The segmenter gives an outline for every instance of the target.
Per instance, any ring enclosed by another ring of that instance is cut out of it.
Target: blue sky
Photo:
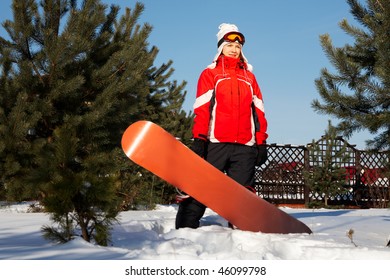
[[[142,0],[145,10],[140,19],[139,23],[147,22],[154,27],[149,40],[150,46],[157,46],[160,51],[155,63],[156,67],[171,59],[175,72],[172,78],[180,82],[184,80],[188,81],[186,89],[187,94],[183,109],[190,112],[195,99],[197,80],[202,70],[211,63],[217,48],[216,34],[220,23],[234,23],[246,37],[246,43],[243,50],[250,64],[254,66],[254,73],[264,96],[266,115],[269,124],[268,135],[268,143],[303,145],[321,137],[326,129],[330,116],[317,114],[311,107],[312,100],[319,97],[313,81],[319,77],[321,68],[326,67],[332,69],[319,43],[319,36],[328,32],[336,46],[342,46],[352,40],[337,25],[344,18],[356,25],[349,11],[349,6],[345,0],[232,0],[200,0],[196,1],[176,0]],[[365,148],[365,140],[373,137],[367,131],[353,135],[348,141],[361,149]],[[12,0],[1,0],[0,22],[12,16],[10,8]],[[136,0],[102,0],[108,4],[114,3],[121,6],[122,13],[125,7],[134,7]],[[0,27],[0,36],[5,36],[4,29]],[[338,119],[332,119],[333,125],[337,124]]]

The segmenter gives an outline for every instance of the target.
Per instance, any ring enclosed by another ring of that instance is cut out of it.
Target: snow
[[[177,209],[177,205],[158,205],[156,209],[151,211],[128,211],[120,213],[119,222],[113,226],[111,246],[103,247],[86,242],[81,238],[77,238],[65,244],[52,244],[42,237],[40,229],[43,225],[50,225],[49,215],[42,213],[27,213],[28,203],[0,207],[0,259],[33,260],[188,260],[332,260],[390,259],[390,247],[386,246],[390,237],[390,209],[360,209],[350,210],[308,209],[280,208],[284,211],[308,225],[314,234],[266,234],[233,230],[227,227],[227,222],[208,208],[199,229],[174,229],[174,221]],[[349,230],[353,230],[352,240],[347,236]]]
[[[194,279],[198,278],[189,274],[190,268],[205,268],[209,274],[202,275],[201,279],[223,279],[227,278],[242,279],[260,276],[264,279],[279,279],[296,275],[300,279],[312,279],[314,274],[324,273],[324,266],[331,268],[328,272],[340,277],[344,275],[356,279],[367,279],[373,275],[386,275],[390,258],[390,247],[386,246],[390,237],[390,209],[331,210],[327,209],[298,209],[283,207],[281,209],[308,225],[314,234],[267,234],[228,229],[226,221],[208,208],[199,229],[174,229],[174,222],[178,205],[159,205],[153,211],[129,211],[120,213],[119,222],[113,226],[111,246],[104,247],[88,243],[79,237],[65,244],[57,244],[51,243],[43,238],[40,230],[42,226],[52,224],[46,213],[28,213],[28,203],[0,207],[0,269],[3,275],[14,275],[17,279],[30,278],[35,273],[41,280],[50,279],[59,274],[64,278],[74,276],[76,271],[81,271],[77,275],[97,279],[120,278],[148,279],[172,279],[172,272],[185,272],[185,274],[175,274],[175,277],[183,276]],[[245,275],[237,273],[243,268],[257,268],[257,274]],[[135,271],[148,273],[139,278],[135,276]],[[220,275],[228,268],[230,275]],[[353,231],[352,240],[348,237],[348,231]],[[354,269],[345,269],[353,265]]]

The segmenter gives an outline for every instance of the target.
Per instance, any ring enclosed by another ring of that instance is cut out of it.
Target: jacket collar
[[[236,58],[228,57],[224,55],[220,55],[217,60],[217,65],[221,65],[224,68],[229,69],[240,68],[244,68],[245,70],[245,62],[243,62],[240,58]]]

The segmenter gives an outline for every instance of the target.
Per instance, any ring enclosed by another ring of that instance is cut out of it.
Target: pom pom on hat
[[[227,23],[223,23],[219,25],[219,31],[217,34],[217,42],[219,42],[224,36],[226,34],[230,32],[239,32],[239,30],[237,26],[233,24]],[[217,59],[221,55],[223,47],[227,44],[229,43],[227,42],[223,42],[218,48],[217,53],[213,59],[213,63],[208,66],[207,68],[211,68],[211,69],[215,68]],[[248,61],[245,56],[241,49],[241,55],[247,65],[249,71],[252,71],[253,69],[252,65],[249,64]]]

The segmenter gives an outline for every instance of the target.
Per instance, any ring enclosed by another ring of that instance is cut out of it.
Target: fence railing
[[[272,144],[268,146],[268,159],[266,163],[258,167],[255,175],[256,189],[259,196],[272,203],[279,204],[306,204],[324,201],[325,194],[311,191],[308,185],[305,181],[304,171],[309,171],[312,166],[316,164],[309,157],[309,146],[278,145]],[[388,207],[390,199],[389,186],[389,152],[373,152],[357,150],[340,137],[337,140],[338,145],[343,145],[347,147],[345,151],[348,155],[348,159],[343,162],[337,162],[338,166],[345,169],[345,182],[344,187],[339,189],[339,191],[328,200],[328,204],[333,205],[348,205],[362,207]],[[320,146],[325,150],[326,146]]]

